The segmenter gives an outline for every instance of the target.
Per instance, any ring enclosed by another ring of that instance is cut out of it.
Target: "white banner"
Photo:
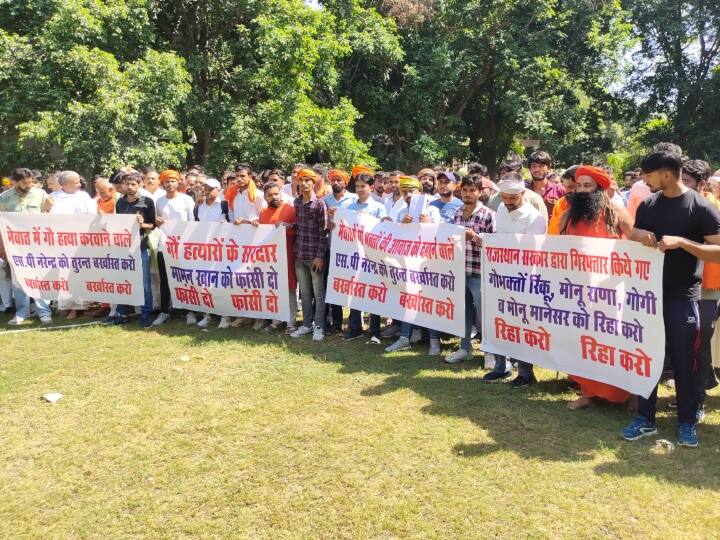
[[[336,225],[332,232],[331,253],[326,299],[329,304],[341,305],[460,336],[465,333],[465,250],[464,229],[448,224],[401,224],[380,220],[368,215],[339,208],[335,215]]]
[[[118,304],[139,305],[143,303],[142,265],[140,253],[140,230],[135,215],[64,215],[9,213],[0,213],[0,227],[8,262],[12,267],[15,281],[29,297],[51,300],[74,299]]]
[[[286,321],[290,319],[288,277],[285,228],[266,225],[254,226],[219,223],[168,221],[161,228],[162,236],[161,243],[173,306],[179,308],[227,316],[242,316],[254,318],[275,319]]]
[[[571,236],[523,236],[493,234],[485,235],[483,251],[483,350],[503,355],[592,380],[607,383],[645,397],[649,396],[661,376],[665,353],[662,297],[663,253],[635,242]]]

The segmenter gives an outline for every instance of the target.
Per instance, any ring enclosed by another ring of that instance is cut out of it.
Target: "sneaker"
[[[143,328],[148,328],[152,326],[152,323],[149,317],[150,316],[142,316],[140,320],[140,326]]]
[[[458,350],[446,356],[444,361],[449,364],[453,364],[461,362],[465,360],[469,360],[473,358],[472,352],[467,351],[463,349],[458,349]]]
[[[335,325],[328,325],[324,330],[324,334],[329,335],[333,335],[341,332],[341,328]]]
[[[116,319],[117,315],[108,315],[108,316],[104,318],[101,322],[102,325],[108,325],[113,324],[115,319]]]
[[[358,338],[362,336],[364,334],[360,331],[348,331],[343,337],[343,341],[351,341]]]
[[[285,331],[286,336],[287,335],[291,335],[296,332],[297,328],[297,326],[292,325],[288,325]]]
[[[482,380],[485,382],[492,383],[501,381],[507,379],[511,377],[512,373],[511,371],[505,372],[501,372],[491,371],[483,376]]]
[[[127,317],[123,316],[117,316],[115,317],[114,317],[111,323],[113,325],[123,325],[128,323],[128,321]]]
[[[218,324],[218,329],[223,330],[227,329],[225,328],[230,328],[230,317],[224,316],[220,317],[220,321]]]
[[[13,326],[19,326],[25,324],[26,324],[26,319],[22,317],[16,316],[9,320],[7,324]]]
[[[686,422],[681,422],[678,427],[678,446],[683,446],[691,448],[696,448],[698,445],[698,439],[695,427],[694,425]]]
[[[490,353],[484,353],[484,368],[488,370],[490,370],[494,369],[496,362],[496,358],[494,354]]]
[[[368,343],[370,344],[379,345],[381,344],[381,341],[379,337],[377,336],[371,336],[371,337]]]
[[[313,331],[313,338],[312,336],[313,341],[323,341],[325,336],[324,329],[324,328],[320,326],[316,326]]]
[[[646,416],[638,415],[622,432],[622,436],[625,440],[632,441],[636,441],[643,437],[653,435],[657,433],[657,428],[655,423],[651,422]]]
[[[290,334],[291,337],[296,338],[304,336],[313,333],[313,328],[302,325]]]
[[[211,325],[210,324],[211,320],[209,314],[203,317],[197,325],[198,328],[206,328]]]
[[[54,323],[53,322],[53,320],[51,316],[49,315],[44,315],[39,317],[41,324],[45,325]]]
[[[410,339],[410,343],[413,344],[420,342],[422,339],[422,330],[418,328],[414,328],[411,333]]]
[[[198,323],[196,314],[193,312],[188,312],[186,316],[186,324],[189,325],[197,325],[197,322]]]
[[[255,323],[253,324],[252,329],[252,330],[259,331],[265,328],[268,324],[266,320],[264,319],[257,319]]]
[[[441,354],[440,341],[439,339],[430,339],[430,343],[428,351],[428,355],[431,356],[437,356]]]
[[[705,418],[705,405],[703,404],[698,407],[698,409],[696,413],[696,424],[702,423]]]
[[[385,352],[391,352],[407,350],[411,348],[409,339],[405,337],[400,337],[393,343],[385,349]]]
[[[380,336],[383,338],[391,338],[396,336],[399,332],[399,326],[393,324],[387,327],[382,331]]]
[[[152,326],[156,327],[161,325],[168,321],[170,317],[170,314],[168,313],[161,312],[156,319],[152,322]]]
[[[533,376],[529,377],[526,377],[518,375],[511,383],[511,388],[514,389],[524,388],[536,383],[537,383],[537,379]]]

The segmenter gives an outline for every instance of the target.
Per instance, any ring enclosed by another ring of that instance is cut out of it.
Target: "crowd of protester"
[[[659,142],[634,171],[624,172],[621,189],[608,168],[578,164],[555,172],[551,156],[545,151],[534,151],[525,164],[515,155],[502,162],[494,179],[485,166],[474,162],[456,171],[439,167],[422,169],[414,177],[400,171],[376,172],[361,164],[348,171],[297,163],[288,174],[278,168],[257,173],[246,163],[215,178],[196,166],[183,171],[122,168],[109,177],[95,176],[91,186],[75,171],[60,171],[43,176],[40,172],[18,167],[1,183],[0,212],[74,214],[111,213],[135,215],[141,229],[144,305],[137,307],[142,327],[162,326],[171,318],[172,305],[162,252],[157,252],[153,232],[169,220],[231,223],[250,226],[269,224],[285,228],[287,240],[291,310],[290,321],[219,317],[218,328],[225,329],[251,323],[254,331],[284,331],[295,339],[309,334],[317,342],[339,332],[347,342],[364,336],[363,313],[351,309],[344,329],[343,307],[325,303],[331,232],[338,207],[399,223],[452,223],[466,230],[466,298],[465,331],[456,350],[443,357],[450,364],[473,358],[473,337],[480,337],[481,249],[484,235],[493,233],[569,235],[632,240],[665,252],[663,292],[666,351],[665,366],[675,383],[679,444],[697,447],[696,424],[703,420],[706,390],[719,384],[711,364],[711,345],[720,299],[720,170],[713,175],[709,163],[684,156],[680,146]],[[385,352],[405,351],[427,338],[429,356],[441,356],[443,335],[436,330],[420,328],[409,323],[385,318],[383,313],[369,314],[369,344],[378,345],[389,339]],[[44,324],[52,322],[51,306],[40,298],[30,299],[12,281],[11,271],[0,248],[0,310],[14,313],[9,325],[22,325],[34,312]],[[484,353],[487,383],[509,380],[514,390],[536,384],[532,363]],[[628,392],[604,383],[571,376],[581,395],[567,406],[575,411],[599,399],[621,404],[632,398]],[[84,301],[61,301],[56,309],[70,320],[84,311],[108,324],[126,324],[133,306],[89,305]],[[648,399],[637,397],[637,417],[621,433],[629,441],[655,434],[657,390]],[[412,196],[420,193],[433,200],[417,218],[408,211]],[[186,324],[206,328],[213,323],[213,315],[185,312]],[[158,270],[159,310],[154,317],[153,260]],[[297,322],[298,298],[302,319]]]

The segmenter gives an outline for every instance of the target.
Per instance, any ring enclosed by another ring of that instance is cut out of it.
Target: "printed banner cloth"
[[[635,242],[570,236],[522,236],[494,234],[485,236],[483,251],[483,350],[612,385],[646,397],[651,393],[662,372],[665,350],[662,298],[663,253]]]
[[[172,301],[174,307],[226,316],[242,316],[254,318],[274,319],[286,321],[290,319],[289,300],[289,290],[285,228],[267,225],[253,226],[222,223],[210,223],[169,221],[162,225],[161,249],[163,254]]]
[[[401,224],[379,220],[366,214],[340,209],[335,214],[336,225],[332,233],[330,265],[326,298],[326,303],[345,306],[460,336],[464,334],[465,306],[465,245],[463,228],[448,224]]]
[[[119,304],[139,305],[143,304],[142,265],[140,253],[140,230],[135,215],[65,215],[41,214],[0,213],[0,228],[8,261],[12,268],[15,281],[29,297],[51,300],[74,299]]]

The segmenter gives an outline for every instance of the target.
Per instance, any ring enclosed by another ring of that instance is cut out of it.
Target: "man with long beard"
[[[576,192],[566,195],[569,206],[560,219],[560,234],[600,238],[618,239],[631,233],[633,224],[632,218],[622,205],[612,201],[609,197],[607,191],[613,181],[606,171],[597,167],[589,166],[579,166],[575,172]],[[594,398],[601,398],[614,403],[622,403],[631,395],[626,391],[610,385],[576,376],[569,377],[580,385],[581,397],[568,403],[569,410],[578,410],[591,404]]]

